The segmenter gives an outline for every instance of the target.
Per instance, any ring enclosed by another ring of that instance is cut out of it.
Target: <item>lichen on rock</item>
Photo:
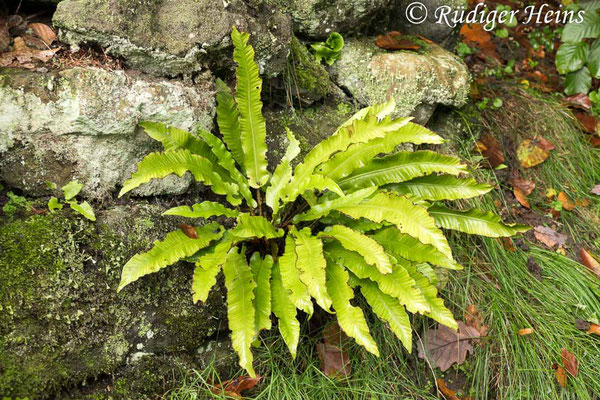
[[[92,198],[108,197],[134,171],[136,162],[151,151],[157,149],[156,143],[137,126],[140,121],[147,120],[158,121],[185,129],[212,129],[215,110],[213,78],[206,72],[188,84],[176,81],[154,79],[141,75],[131,76],[122,71],[107,71],[100,68],[75,68],[42,73],[10,69],[0,70],[0,177],[10,185],[34,195],[47,194],[46,180],[62,185],[75,178],[84,184],[84,196]],[[165,181],[143,188],[136,193],[143,195],[183,193],[189,186],[192,179],[171,177]]]
[[[241,0],[222,1],[218,0],[141,0],[63,0],[58,6],[53,18],[54,25],[60,29],[59,39],[75,46],[85,43],[95,43],[107,49],[108,54],[122,57],[127,65],[155,75],[166,76],[190,75],[205,70],[208,65],[212,70],[224,68],[231,56],[231,41],[229,37],[232,25],[252,33],[252,42],[257,54],[257,61],[263,73],[275,76],[285,68],[291,29],[290,19],[276,9],[252,10]]]
[[[417,122],[425,124],[437,104],[459,107],[467,103],[470,79],[466,65],[455,55],[434,44],[429,44],[414,38],[422,46],[418,52],[404,51],[386,51],[376,47],[374,38],[347,39],[341,58],[330,70],[333,80],[352,94],[355,100],[364,106],[383,102],[392,97],[396,100],[395,116],[410,116],[416,111],[423,111],[423,106],[429,106]]]

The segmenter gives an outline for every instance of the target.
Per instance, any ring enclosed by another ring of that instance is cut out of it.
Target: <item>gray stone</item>
[[[465,104],[468,96],[470,79],[467,67],[460,58],[438,46],[414,39],[423,47],[417,52],[401,51],[389,52],[378,48],[374,43],[375,38],[349,39],[342,52],[342,57],[330,70],[331,77],[337,84],[351,94],[358,103],[365,106],[383,102],[392,97],[396,100],[395,116],[417,115],[419,123],[425,123],[437,104],[459,107]]]
[[[74,68],[56,72],[40,73],[18,70],[0,69],[0,178],[11,186],[19,188],[32,195],[48,194],[45,182],[52,181],[61,185],[75,178],[84,184],[83,195],[90,198],[104,198],[114,192],[135,170],[135,164],[149,152],[158,148],[157,142],[148,137],[137,125],[142,120],[158,121],[185,129],[212,129],[215,106],[212,75],[204,74],[196,79],[195,83],[152,79],[145,76],[132,77],[121,71],[109,71],[93,68]],[[154,182],[138,190],[138,195],[176,194],[184,192],[191,182],[191,177],[178,178],[174,176],[162,181]]]
[[[286,67],[291,29],[290,19],[275,9],[252,9],[241,0],[141,0],[64,0],[58,6],[53,18],[54,25],[60,29],[59,38],[74,46],[84,43],[96,43],[106,49],[107,53],[124,58],[126,65],[155,75],[168,76],[192,74],[206,69],[207,64],[213,70],[225,68],[230,69],[232,50],[230,35],[232,26],[251,33],[251,42],[255,48],[261,73],[276,75]]]
[[[371,26],[378,16],[390,6],[393,0],[270,0],[278,4],[292,17],[295,32],[304,36],[316,39],[326,38],[330,32],[338,32],[344,34],[360,32]]]
[[[423,36],[437,43],[445,44],[452,35],[455,32],[460,28],[461,24],[454,27],[446,23],[444,19],[440,19],[441,8],[449,8],[451,16],[453,10],[467,7],[467,0],[418,0],[423,5],[427,11],[427,16],[426,20],[418,24],[410,22],[406,16],[406,11],[410,4],[414,3],[414,0],[396,0],[390,20],[390,29],[394,30],[398,30],[406,34]],[[420,16],[421,10],[415,10],[415,16]],[[447,17],[450,22],[452,17]]]

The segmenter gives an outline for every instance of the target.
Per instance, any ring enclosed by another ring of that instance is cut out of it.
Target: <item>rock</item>
[[[195,83],[152,79],[142,75],[129,76],[122,71],[109,71],[93,68],[73,68],[65,70],[42,73],[10,69],[0,69],[0,178],[10,185],[33,195],[48,194],[45,181],[53,181],[60,186],[74,179],[84,184],[83,195],[92,198],[103,198],[111,195],[136,168],[134,164],[158,146],[136,125],[143,120],[159,121],[185,129],[212,129],[215,105],[212,75],[206,74],[198,76]],[[183,193],[188,187],[192,178],[185,177],[181,179],[174,176],[139,189],[141,195]]]
[[[65,209],[46,215],[36,215],[20,219],[0,220],[0,396],[35,399],[62,398],[58,394],[63,387],[89,383],[95,378],[115,374],[122,377],[121,370],[137,368],[132,381],[125,385],[138,387],[149,368],[145,362],[183,354],[197,354],[200,347],[209,358],[205,343],[225,324],[224,290],[220,284],[215,287],[205,304],[193,304],[190,288],[194,265],[181,263],[145,277],[116,293],[122,267],[133,254],[148,250],[155,239],[163,239],[166,233],[174,228],[177,221],[160,217],[165,208],[144,203],[137,203],[97,212],[98,222],[91,223]],[[154,388],[173,374],[153,368],[152,374],[165,373],[151,378]],[[124,399],[141,398],[146,391],[139,390],[139,395],[116,397]],[[115,382],[114,393],[120,389]]]
[[[344,34],[356,33],[366,29],[373,24],[377,16],[386,10],[393,0],[339,0],[335,1],[327,0],[270,0],[280,5],[292,18],[295,32],[302,36],[314,39],[322,39],[327,37],[330,32],[338,32]]]
[[[466,103],[469,91],[469,74],[466,66],[461,59],[437,45],[431,44],[415,39],[422,47],[418,52],[403,51],[389,52],[376,47],[374,38],[347,40],[340,59],[329,71],[335,83],[346,90],[362,105],[370,105],[383,102],[393,96],[397,104],[394,116],[418,115],[417,122],[424,124],[431,115],[436,105],[441,104],[448,106],[460,107]]]
[[[396,0],[396,4],[393,8],[393,12],[390,21],[390,30],[397,30],[410,35],[421,35],[435,42],[445,46],[452,34],[460,29],[461,23],[454,27],[451,25],[452,20],[451,17],[452,11],[462,8],[467,9],[467,0],[418,0],[424,6],[427,11],[427,16],[426,20],[418,24],[412,23],[406,18],[407,8],[415,1],[411,0]],[[440,17],[449,12],[448,19],[450,24],[446,23],[445,19]],[[415,16],[420,16],[422,11],[414,9]]]
[[[261,73],[271,76],[282,72],[286,65],[291,29],[289,18],[274,8],[252,9],[241,0],[172,0],[168,1],[108,0],[63,0],[58,6],[53,18],[54,25],[60,29],[59,38],[75,47],[83,43],[95,43],[105,48],[108,54],[122,57],[127,65],[155,75],[168,76],[189,75],[206,69],[207,64],[212,71],[232,68],[232,49],[230,35],[232,26],[251,33],[251,42],[255,48]]]
[[[315,58],[303,43],[294,36],[291,41],[290,46],[290,53],[288,61],[289,66],[283,75],[267,81],[271,95],[271,101],[281,104],[286,106],[292,102],[297,106],[309,105],[320,100],[328,94],[332,85],[329,75],[324,66],[317,62]],[[271,90],[276,88],[276,92]]]

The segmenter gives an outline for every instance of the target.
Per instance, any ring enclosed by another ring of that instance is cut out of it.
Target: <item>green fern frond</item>
[[[282,229],[276,229],[270,221],[261,216],[253,216],[246,213],[241,213],[237,219],[237,225],[229,231],[235,237],[244,239],[253,238],[261,238],[272,239],[282,237],[284,233]]]
[[[345,248],[349,250],[354,251],[361,255],[367,263],[375,267],[383,274],[387,274],[392,272],[391,261],[381,245],[373,239],[361,233],[342,225],[332,225],[316,236],[321,237],[330,237],[337,240]]]
[[[238,186],[241,194],[249,206],[254,208],[258,205],[252,196],[247,180],[237,168],[235,161],[231,153],[227,149],[222,141],[211,133],[199,129],[199,134],[209,145],[213,153],[217,159],[217,163],[226,170],[229,175]]]
[[[283,284],[281,273],[278,264],[274,263],[271,283],[272,305],[273,312],[278,319],[278,324],[279,330],[293,358],[295,360],[300,333],[300,325],[296,317],[296,307],[289,297],[286,289]]]
[[[410,264],[406,264],[405,267],[410,276],[415,280],[417,286],[426,300],[430,308],[429,312],[425,314],[441,324],[456,330],[458,327],[457,323],[453,316],[451,311],[446,308],[442,299],[438,297],[438,291],[425,276],[418,272],[416,266]]]
[[[383,189],[390,190],[400,194],[412,194],[424,200],[434,201],[466,199],[482,195],[493,189],[491,185],[478,183],[472,178],[460,178],[449,175],[430,175],[417,178],[404,182],[386,185]]]
[[[339,325],[344,332],[350,337],[354,338],[356,342],[374,355],[379,356],[379,351],[375,342],[371,336],[363,313],[361,309],[351,305],[350,301],[354,298],[354,293],[348,284],[349,276],[347,271],[341,266],[336,263],[330,263],[326,269],[327,281],[327,289],[331,296],[333,308],[335,310]]]
[[[217,94],[216,92],[217,104],[217,122],[224,141],[234,158],[240,167],[244,168],[244,154],[241,142],[241,135],[239,123],[239,119],[240,115],[239,110],[230,89],[221,79],[217,79],[216,84]]]
[[[183,206],[174,207],[164,212],[163,215],[180,216],[190,218],[206,218],[223,215],[230,218],[237,217],[241,214],[237,211],[226,207],[220,203],[209,201],[204,201],[204,202],[195,204],[191,207]]]
[[[455,175],[468,172],[465,165],[461,163],[459,159],[454,157],[442,155],[431,151],[419,151],[415,152],[402,152],[381,158],[377,158],[373,159],[365,166],[355,170],[348,176],[339,180],[338,183],[342,189],[346,190],[351,189],[355,190],[372,186],[382,186],[391,183],[401,182],[432,173],[439,172]]]
[[[277,215],[279,211],[281,194],[283,189],[288,185],[292,175],[291,161],[300,153],[300,142],[295,137],[290,129],[286,128],[286,132],[289,143],[285,154],[280,163],[276,168],[274,172],[269,186],[266,191],[265,198],[265,202],[272,210],[274,215]]]
[[[415,205],[410,201],[404,197],[395,195],[390,193],[381,192],[361,204],[354,206],[346,206],[338,208],[338,210],[356,219],[363,217],[378,223],[386,221],[395,224],[400,231],[408,234],[416,238],[423,243],[432,245],[446,256],[452,259],[452,253],[448,243],[442,231],[437,227],[433,218],[424,207]]]
[[[423,127],[413,123],[408,123],[396,131],[388,133],[385,137],[371,140],[365,143],[352,144],[347,150],[337,154],[330,160],[321,165],[318,169],[318,173],[322,174],[336,181],[349,175],[356,169],[364,166],[370,162],[373,158],[381,154],[393,153],[397,146],[403,143],[407,143],[420,144],[425,143],[438,144],[444,142],[443,138]]]
[[[119,194],[119,197],[139,186],[154,179],[164,178],[171,174],[175,174],[181,178],[186,172],[190,171],[196,180],[203,183],[208,186],[217,194],[226,195],[229,202],[234,205],[240,204],[241,200],[236,196],[238,191],[237,185],[225,182],[219,174],[215,172],[214,164],[204,157],[194,154],[187,150],[183,149],[173,151],[158,153],[151,153],[138,163],[136,172],[132,174],[131,178],[125,181],[122,189]]]
[[[262,81],[259,76],[258,67],[254,60],[254,49],[248,44],[249,34],[245,32],[241,33],[234,27],[232,33],[232,38],[235,49],[233,57],[238,65],[236,72],[237,81],[236,98],[240,114],[239,122],[241,142],[244,154],[244,165],[251,187],[259,188],[266,184],[269,179],[266,155],[267,149],[265,141],[266,137],[266,126],[262,111],[261,91]]]
[[[299,271],[300,280],[305,284],[309,293],[316,301],[319,306],[326,311],[330,311],[332,301],[327,291],[326,282],[326,261],[323,254],[323,245],[319,238],[312,236],[311,232],[309,228],[305,228],[301,230],[292,230],[292,233],[295,237],[295,249],[297,257],[296,265]]]
[[[232,333],[231,334],[232,345],[239,357],[239,365],[246,370],[251,377],[256,377],[252,364],[253,360],[251,349],[252,343],[256,337],[254,299],[254,290],[256,287],[252,272],[247,262],[245,254],[238,253],[238,248],[234,247],[229,251],[228,256],[223,266],[223,270],[225,277],[225,284],[227,291],[227,303],[229,327]]]
[[[297,266],[296,244],[294,239],[291,235],[287,235],[285,241],[285,247],[283,255],[279,259],[279,266],[282,279],[282,283],[289,295],[290,301],[299,309],[312,316],[313,312],[313,306],[310,295],[306,287],[300,279],[300,272]]]
[[[407,260],[419,263],[427,262],[448,269],[458,270],[463,268],[452,259],[443,254],[433,246],[428,244],[424,244],[410,235],[400,232],[396,227],[387,227],[370,236],[381,244],[389,254],[391,254],[397,258],[403,258]]]
[[[350,206],[358,204],[365,199],[374,193],[378,189],[375,187],[371,187],[351,193],[343,197],[339,197],[332,200],[322,202],[311,206],[310,210],[305,213],[296,215],[293,219],[294,223],[313,220],[327,216],[332,211],[344,206]]]
[[[193,154],[202,156],[214,163],[218,160],[212,153],[209,145],[201,139],[189,132],[172,126],[157,122],[144,121],[139,124],[151,138],[160,142],[166,152],[184,149],[189,151]]]
[[[156,241],[153,247],[149,252],[135,255],[126,263],[123,269],[119,286],[117,291],[121,290],[127,285],[148,274],[156,272],[184,258],[191,256],[201,249],[208,246],[211,241],[219,239],[223,235],[222,227],[215,223],[196,228],[198,239],[193,239],[188,237],[181,231],[170,232],[166,237],[164,241]]]
[[[219,243],[209,252],[203,255],[198,260],[194,272],[192,284],[193,300],[194,304],[199,301],[206,302],[210,291],[216,283],[216,277],[221,269],[227,258],[228,253],[234,243],[231,239],[225,238]]]
[[[351,279],[351,283],[355,284],[360,286],[360,290],[362,294],[374,313],[383,321],[388,324],[390,329],[402,343],[410,354],[412,350],[412,331],[410,321],[405,309],[398,300],[382,292],[374,282],[364,279]]]
[[[346,126],[351,125],[354,121],[367,119],[369,117],[375,117],[380,120],[386,117],[392,113],[395,109],[396,105],[394,98],[392,97],[387,102],[381,103],[366,107],[361,109],[351,116],[348,120],[341,124],[338,130]]]
[[[271,330],[271,278],[273,263],[273,259],[270,255],[266,255],[263,260],[259,253],[255,252],[250,259],[250,265],[256,284],[254,291],[255,319],[256,331],[257,333],[264,329]]]
[[[348,270],[361,279],[368,279],[377,283],[382,292],[387,294],[398,300],[402,304],[412,313],[425,313],[430,311],[430,307],[418,288],[415,281],[401,265],[394,265],[390,274],[382,274],[376,269],[369,265],[358,253],[344,249],[342,246],[336,243],[328,243],[326,247],[326,253],[329,258],[345,266]]]
[[[434,205],[428,209],[429,214],[435,219],[435,223],[442,228],[454,230],[470,234],[475,234],[490,237],[506,237],[521,233],[528,231],[530,227],[518,224],[505,224],[499,216],[491,212],[487,212],[475,209],[463,211],[452,210],[440,205]]]

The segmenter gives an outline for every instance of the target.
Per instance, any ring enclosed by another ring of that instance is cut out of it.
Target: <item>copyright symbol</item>
[[[428,13],[427,9],[423,3],[419,2],[413,2],[407,6],[405,12],[406,18],[410,23],[418,25],[424,22],[427,17]]]

